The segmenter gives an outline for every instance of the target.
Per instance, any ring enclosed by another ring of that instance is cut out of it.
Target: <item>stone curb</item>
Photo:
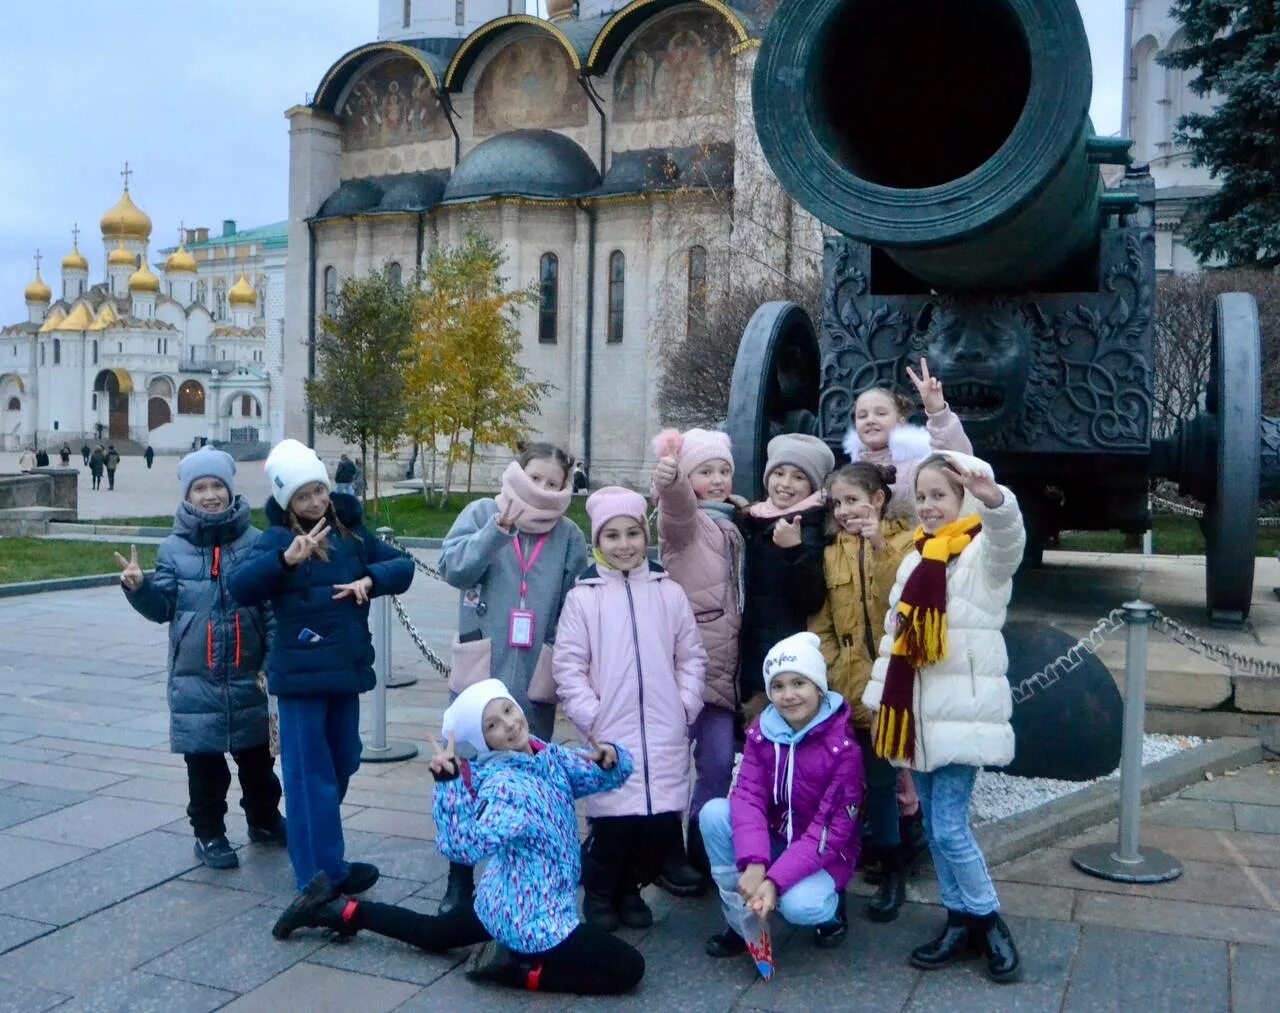
[[[102,587],[119,584],[120,578],[117,574],[91,575],[7,584],[0,584],[0,598],[15,597],[30,594]],[[148,576],[155,571],[144,571]]]
[[[172,532],[172,527],[150,527],[78,522],[67,522],[59,521],[49,523],[49,535],[54,538],[61,535],[76,536],[90,535],[120,537],[148,537],[163,538]]]
[[[1014,859],[1117,818],[1119,813],[1119,779],[1108,779],[1024,812],[975,828],[975,835],[988,863],[994,866]],[[1261,762],[1264,752],[1257,738],[1224,738],[1189,749],[1144,767],[1142,798],[1143,804],[1163,798],[1202,780],[1208,771],[1215,774]]]

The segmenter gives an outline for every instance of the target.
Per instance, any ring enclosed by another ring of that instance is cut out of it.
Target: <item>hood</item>
[[[842,696],[834,690],[828,690],[814,718],[803,728],[798,731],[792,729],[772,703],[762,712],[759,723],[760,729],[765,738],[776,745],[789,746],[797,746],[811,730],[836,714],[847,705]]]
[[[348,528],[352,529],[363,522],[363,508],[360,499],[352,495],[330,491],[331,506],[339,520]],[[272,525],[287,527],[285,510],[272,497],[267,500],[264,509],[268,522]]]
[[[577,584],[592,585],[599,585],[624,579],[621,572],[598,563],[592,563],[577,579]],[[650,558],[647,567],[629,571],[632,580],[656,580],[665,579],[667,575],[665,568]]]
[[[251,511],[246,499],[237,494],[227,509],[215,514],[207,514],[184,499],[180,503],[175,514],[174,533],[194,545],[202,546],[227,544],[239,538],[250,527]]]
[[[944,457],[967,471],[982,474],[994,480],[995,476],[993,468],[985,461],[977,457],[956,451],[942,450],[933,450],[928,456],[938,455]],[[980,514],[981,506],[976,497],[966,490],[962,500],[959,516],[964,517]],[[915,503],[914,489],[919,467],[923,459],[913,462],[908,475],[910,502]]]

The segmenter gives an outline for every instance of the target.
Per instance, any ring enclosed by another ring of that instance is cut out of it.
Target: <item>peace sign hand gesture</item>
[[[308,559],[314,554],[319,546],[324,543],[329,532],[329,527],[327,519],[323,518],[308,532],[296,535],[292,543],[284,552],[284,558],[286,563],[291,566],[296,566]]]
[[[428,738],[433,750],[433,755],[429,762],[429,768],[436,781],[447,781],[456,778],[460,772],[459,762],[455,754],[456,734],[451,731],[448,735],[444,748],[432,734],[428,732]]]
[[[588,735],[588,742],[591,749],[590,758],[605,771],[611,770],[616,766],[618,759],[615,747],[610,743],[601,744],[592,735]]]
[[[144,577],[138,561],[138,554],[136,545],[130,545],[130,557],[127,561],[119,552],[113,553],[117,564],[121,568],[120,580],[123,587],[130,592],[135,592],[141,587]]]
[[[926,357],[920,357],[920,372],[918,376],[908,365],[907,372],[909,377],[915,386],[925,410],[929,414],[935,414],[947,406],[941,381],[936,377],[930,375]]]
[[[968,471],[953,464],[952,467],[964,488],[971,493],[984,505],[990,509],[998,507],[1004,502],[1004,494],[993,478],[975,471]]]

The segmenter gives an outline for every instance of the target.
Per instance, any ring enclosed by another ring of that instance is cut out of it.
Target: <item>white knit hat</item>
[[[519,708],[518,704],[501,680],[491,678],[476,682],[465,689],[444,712],[442,730],[446,738],[452,733],[455,737],[457,744],[469,745],[475,750],[477,757],[483,757],[493,752],[485,742],[483,730],[483,716],[486,706],[495,699],[509,699]]]
[[[822,654],[819,637],[815,633],[801,632],[779,641],[769,652],[763,664],[763,672],[767,695],[772,701],[771,679],[781,673],[796,673],[813,682],[824,694],[828,691],[827,666]]]
[[[282,510],[287,510],[294,494],[302,487],[314,482],[320,482],[330,489],[331,485],[326,467],[314,450],[294,439],[284,439],[273,447],[264,464],[273,497]]]

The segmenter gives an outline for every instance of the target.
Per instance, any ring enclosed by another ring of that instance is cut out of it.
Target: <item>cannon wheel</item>
[[[761,305],[750,319],[742,335],[732,377],[726,427],[732,442],[735,461],[734,491],[750,499],[759,498],[763,482],[767,445],[773,436],[783,432],[815,432],[820,388],[820,352],[813,323],[806,311],[795,303],[776,301]]]
[[[1247,619],[1252,596],[1256,554],[1260,466],[1259,437],[1261,417],[1260,329],[1255,299],[1246,293],[1227,293],[1216,298],[1210,379],[1205,406],[1215,421],[1214,478],[1201,524],[1207,543],[1206,591],[1213,626],[1239,626]]]

